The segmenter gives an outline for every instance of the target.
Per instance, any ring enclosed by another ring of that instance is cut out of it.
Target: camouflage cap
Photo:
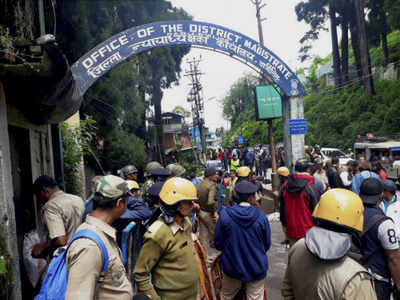
[[[128,193],[129,191],[128,185],[126,181],[121,178],[117,176],[111,175],[107,175],[98,179],[96,183],[96,187],[95,191],[100,194],[104,197],[107,198],[111,198],[113,199],[118,198]]]

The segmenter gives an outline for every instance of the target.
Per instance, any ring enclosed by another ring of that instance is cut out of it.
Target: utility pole
[[[262,4],[262,0],[250,0],[256,7],[256,14],[258,26],[259,41],[262,46],[264,46],[264,42],[262,26],[262,22],[266,20],[266,19],[261,18],[261,9],[266,6],[266,4]],[[269,142],[269,150],[271,155],[272,165],[272,173],[276,173],[277,169],[275,153],[275,146],[273,132],[272,124],[272,120],[271,119],[266,122],[268,122]]]
[[[190,70],[185,72],[187,73],[184,75],[190,77],[192,81],[190,85],[192,87],[189,93],[187,101],[192,103],[192,109],[193,127],[198,126],[201,141],[201,145],[203,156],[205,156],[207,151],[204,130],[204,103],[203,98],[201,95],[202,87],[200,81],[200,75],[204,75],[200,71],[198,67],[201,59],[196,60],[194,57],[192,61],[188,60],[190,66]]]

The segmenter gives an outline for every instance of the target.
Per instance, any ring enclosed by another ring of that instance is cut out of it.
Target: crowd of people
[[[35,182],[33,189],[42,206],[43,220],[48,232],[47,241],[33,246],[32,257],[50,259],[66,248],[65,261],[68,272],[68,282],[64,299],[139,299],[184,300],[197,299],[204,293],[201,276],[208,276],[217,261],[222,273],[220,300],[234,299],[238,295],[245,295],[246,299],[264,299],[268,265],[267,253],[271,245],[271,229],[266,215],[261,208],[261,200],[265,187],[258,179],[257,162],[261,161],[264,150],[251,150],[246,148],[221,150],[218,158],[227,159],[225,172],[212,167],[205,168],[201,177],[186,174],[186,170],[176,162],[165,167],[156,161],[150,162],[145,166],[145,183],[138,184],[138,169],[131,164],[120,169],[119,175],[96,176],[92,181],[93,186],[92,195],[84,202],[80,197],[62,192],[53,178],[41,175]],[[400,299],[397,291],[400,287],[400,255],[399,251],[400,225],[400,210],[396,184],[388,179],[378,161],[368,162],[362,158],[340,167],[337,157],[324,163],[318,152],[305,149],[305,159],[297,160],[292,171],[283,165],[277,170],[280,180],[280,218],[289,250],[287,270],[282,285],[283,299],[383,299]],[[126,270],[121,251],[121,235],[125,227],[133,221],[141,225],[142,243],[133,271]],[[200,242],[205,254],[206,273],[201,272],[196,256],[195,240]],[[94,232],[104,244],[108,255],[106,268],[104,262],[104,253],[98,242],[87,236],[75,236],[87,230]]]

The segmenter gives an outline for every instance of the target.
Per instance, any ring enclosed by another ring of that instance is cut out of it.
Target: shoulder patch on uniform
[[[158,220],[156,220],[147,230],[148,232],[146,233],[150,236],[148,237],[154,237],[154,236],[160,229],[164,223],[162,221]]]

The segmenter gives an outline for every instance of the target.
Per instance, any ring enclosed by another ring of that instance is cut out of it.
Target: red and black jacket
[[[283,190],[283,198],[281,210],[281,219],[282,225],[286,227],[288,236],[297,239],[303,238],[309,229],[315,225],[312,219],[312,213],[319,200],[319,195],[314,185],[314,178],[309,175],[301,173],[297,173],[289,176],[288,181]]]

